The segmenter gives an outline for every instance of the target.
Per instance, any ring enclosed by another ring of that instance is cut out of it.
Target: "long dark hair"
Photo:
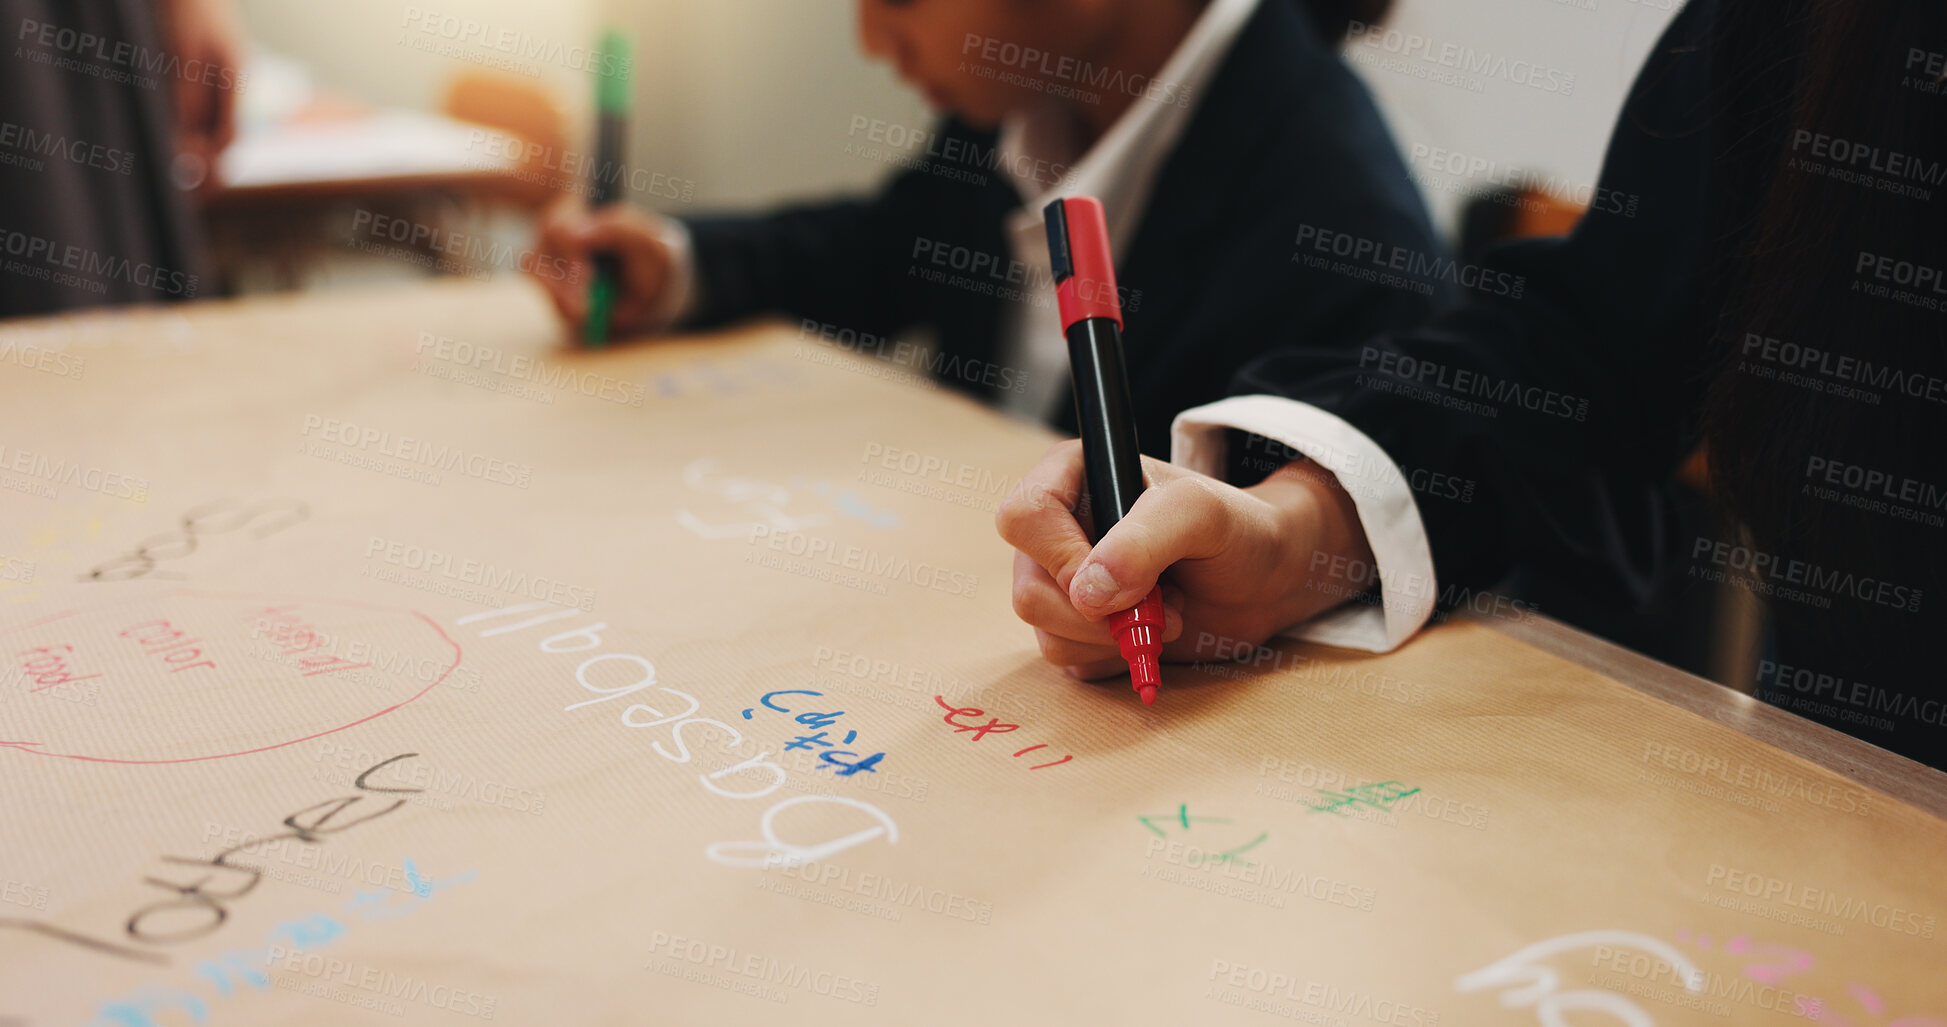
[[[1721,0],[1711,48],[1719,148],[1713,174],[1718,232],[1713,277],[1705,293],[1721,300],[1701,422],[1715,491],[1750,534],[1753,546],[1845,573],[1899,576],[1922,585],[1947,562],[1947,529],[1871,510],[1871,494],[1836,500],[1807,469],[1825,460],[1947,489],[1947,394],[1947,285],[1932,290],[1881,280],[1879,261],[1947,271],[1947,101],[1934,55],[1947,53],[1947,5],[1896,0]],[[1877,149],[1879,156],[1840,166],[1818,137]],[[1844,615],[1821,619],[1820,628],[1848,629]],[[1893,153],[1912,164],[1893,170]],[[1797,369],[1779,358],[1796,355]]]

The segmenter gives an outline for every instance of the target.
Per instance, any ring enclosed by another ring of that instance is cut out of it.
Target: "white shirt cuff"
[[[1309,404],[1280,397],[1255,395],[1228,398],[1178,414],[1172,425],[1172,463],[1212,476],[1223,477],[1226,461],[1226,429],[1237,429],[1284,444],[1334,474],[1353,500],[1363,530],[1375,556],[1383,603],[1377,608],[1354,601],[1286,629],[1284,634],[1304,641],[1379,653],[1395,650],[1425,624],[1434,609],[1437,585],[1429,543],[1408,481],[1379,445],[1342,419]]]
[[[650,330],[660,332],[677,325],[694,314],[699,301],[693,241],[687,226],[675,218],[661,217],[656,219],[656,233],[670,254],[670,279],[652,319]]]

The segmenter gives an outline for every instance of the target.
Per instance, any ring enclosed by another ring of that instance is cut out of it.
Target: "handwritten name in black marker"
[[[144,876],[143,883],[172,894],[135,911],[124,924],[124,934],[132,942],[150,946],[174,944],[202,938],[220,929],[230,916],[230,906],[248,896],[262,879],[264,869],[230,859],[241,849],[288,837],[311,845],[404,808],[406,799],[396,798],[382,808],[345,819],[340,817],[373,796],[418,794],[424,789],[384,787],[369,782],[374,775],[389,765],[419,755],[404,752],[366,768],[353,782],[359,794],[325,800],[294,812],[281,820],[286,831],[261,838],[251,837],[208,858],[161,856],[161,863],[203,871],[186,880]],[[119,940],[112,941],[26,917],[0,917],[0,928],[14,928],[54,938],[100,954],[156,964],[168,964],[168,956]]]

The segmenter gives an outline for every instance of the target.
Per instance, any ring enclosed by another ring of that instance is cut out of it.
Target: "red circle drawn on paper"
[[[155,595],[141,596],[117,602],[71,609],[37,619],[0,632],[4,635],[39,627],[79,614],[90,613],[159,598],[183,597],[274,602],[305,602],[356,608],[382,612],[410,614],[433,630],[452,651],[453,660],[423,688],[398,702],[341,725],[272,744],[238,751],[169,759],[127,759],[71,753],[51,752],[38,748],[39,743],[0,740],[0,748],[50,757],[111,764],[176,764],[230,758],[270,751],[337,733],[379,718],[419,699],[448,678],[461,662],[462,648],[431,618],[418,610],[340,599],[309,599],[295,600],[248,593],[215,592],[191,589],[177,589]]]

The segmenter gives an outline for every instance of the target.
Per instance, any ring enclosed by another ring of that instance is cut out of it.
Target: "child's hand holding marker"
[[[616,334],[638,334],[666,327],[681,314],[687,258],[686,234],[679,224],[631,209],[623,200],[620,185],[625,175],[634,47],[625,33],[611,29],[601,35],[597,50],[605,59],[596,79],[596,161],[589,169],[586,203],[578,196],[568,197],[551,208],[541,224],[540,256],[556,259],[535,262],[535,268],[569,266],[574,270],[563,279],[540,276],[561,315],[573,325],[576,337],[587,347],[605,347]]]
[[[1161,578],[1166,611],[1164,658],[1176,662],[1229,658],[1259,644],[1281,630],[1337,606],[1366,589],[1373,558],[1350,498],[1333,475],[1307,461],[1293,462],[1247,490],[1147,457],[1142,461],[1148,486],[1129,514],[1092,547],[1073,507],[1083,488],[1082,446],[1073,440],[1056,445],[1024,477],[999,510],[995,521],[1003,538],[1017,549],[1012,598],[1018,616],[1035,628],[1044,657],[1080,679],[1111,677],[1128,671],[1104,618],[1139,602]]]
[[[680,231],[665,219],[620,202],[593,211],[577,197],[568,197],[556,203],[545,215],[540,232],[540,259],[534,262],[535,268],[563,266],[551,257],[567,263],[575,271],[565,276],[534,275],[545,287],[561,316],[575,327],[578,339],[589,315],[595,253],[613,258],[617,272],[610,318],[610,333],[619,337],[662,328],[670,313],[670,291],[676,279],[677,256],[672,244],[673,233]]]

